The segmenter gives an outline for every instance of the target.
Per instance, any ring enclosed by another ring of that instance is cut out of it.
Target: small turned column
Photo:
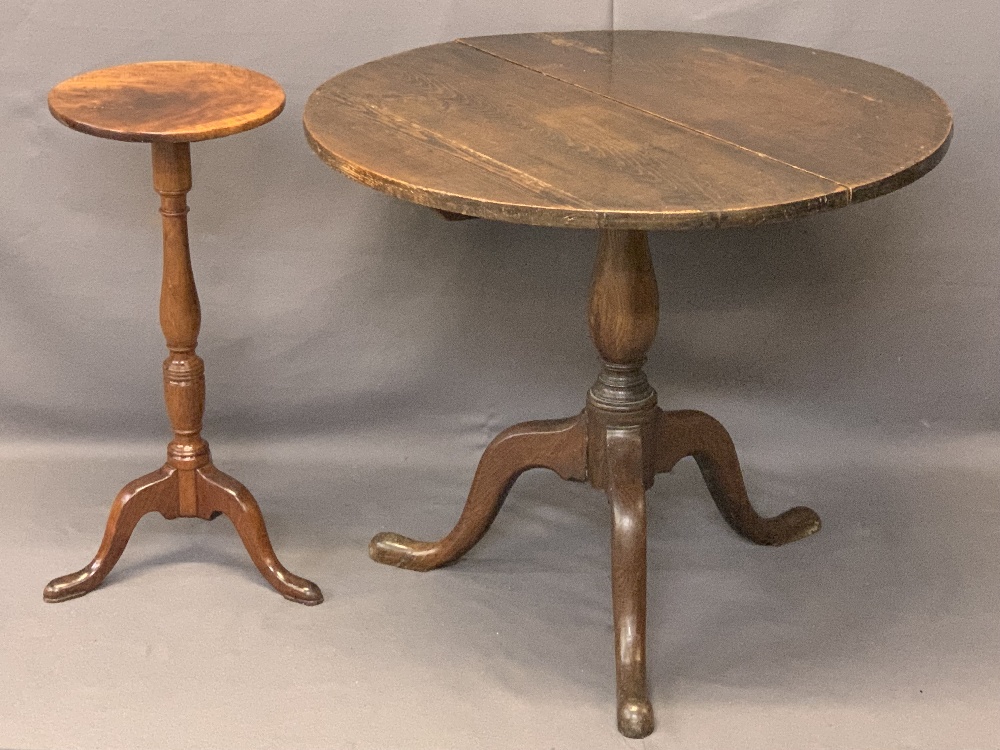
[[[590,289],[588,319],[590,334],[603,362],[602,370],[587,396],[588,437],[588,475],[592,486],[605,490],[608,482],[605,449],[607,430],[614,428],[637,429],[643,438],[650,438],[656,411],[656,394],[642,368],[657,331],[659,314],[658,291],[646,231],[603,229],[600,233],[597,254]],[[650,449],[643,456],[643,483],[648,488],[653,482],[652,440],[642,440]]]
[[[163,365],[165,403],[174,434],[167,450],[168,464],[179,470],[179,515],[186,517],[198,516],[195,470],[208,464],[210,460],[209,445],[201,436],[205,397],[204,362],[195,352],[201,319],[200,308],[189,252],[186,194],[191,188],[190,146],[186,143],[152,143],[153,185],[160,197],[163,232],[163,271],[160,302],[160,323],[170,353]]]

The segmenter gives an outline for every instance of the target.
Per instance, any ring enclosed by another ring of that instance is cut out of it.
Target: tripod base
[[[369,552],[374,561],[422,572],[454,562],[474,546],[487,531],[518,475],[531,468],[548,468],[567,480],[585,481],[606,493],[612,509],[611,562],[619,732],[630,738],[642,738],[653,732],[653,713],[647,691],[645,657],[646,592],[646,493],[658,473],[669,472],[682,457],[693,456],[721,514],[738,533],[757,544],[780,545],[808,536],[821,528],[818,516],[809,508],[795,507],[771,519],[760,516],[749,502],[733,441],[720,422],[700,411],[662,411],[642,367],[658,326],[658,292],[646,234],[642,231],[601,229],[588,306],[589,331],[603,364],[596,382],[588,392],[586,409],[580,415],[564,420],[525,422],[505,430],[488,446],[479,463],[465,507],[455,527],[439,541],[421,542],[393,533],[379,534],[370,541]]]
[[[735,448],[727,431],[717,420],[700,411],[664,411],[654,407],[628,420],[617,420],[601,410],[591,407],[571,419],[527,422],[506,429],[488,446],[479,463],[465,507],[455,527],[442,539],[432,542],[416,541],[392,532],[375,535],[369,546],[370,557],[378,562],[422,572],[453,563],[474,546],[487,531],[518,475],[531,468],[548,468],[566,480],[587,481],[606,492],[612,511],[611,569],[616,651],[618,730],[629,738],[643,738],[653,731],[653,715],[646,684],[645,649],[646,572],[646,523],[645,492],[656,473],[669,472],[680,459],[689,455],[695,459],[717,507],[732,529],[756,544],[778,546],[803,538],[820,529],[820,519],[814,511],[798,506],[770,519],[760,516],[749,502]]]
[[[60,602],[82,596],[97,588],[120,558],[138,521],[147,513],[157,511],[166,518],[195,517],[210,520],[223,513],[231,520],[256,567],[272,587],[288,600],[308,605],[320,604],[323,600],[322,592],[315,584],[288,571],[278,560],[271,545],[261,512],[255,499],[241,483],[217,469],[210,462],[196,469],[177,469],[168,464],[155,471],[129,483],[121,490],[113,503],[102,542],[94,559],[81,570],[52,580],[45,588],[43,596],[46,602]]]

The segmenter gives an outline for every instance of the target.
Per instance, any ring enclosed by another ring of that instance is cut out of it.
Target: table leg
[[[319,604],[323,597],[318,586],[287,571],[274,554],[258,504],[242,485],[213,466],[207,441],[201,435],[205,395],[204,362],[195,352],[200,325],[200,308],[190,258],[186,214],[186,195],[192,186],[189,143],[152,143],[154,189],[160,194],[163,229],[163,274],[160,303],[160,321],[169,352],[163,366],[165,404],[174,432],[163,468],[125,486],[114,503],[101,546],[93,561],[81,571],[52,580],[44,590],[45,601],[56,602],[82,596],[98,586],[119,559],[137,522],[146,512],[159,511],[165,518],[197,517],[209,520],[224,512],[232,521],[253,561],[270,584],[287,599],[306,604]]]
[[[781,545],[809,535],[820,529],[819,517],[809,508],[796,507],[773,518],[762,518],[749,503],[733,441],[718,421],[698,411],[663,412],[643,370],[644,358],[655,337],[659,318],[657,286],[645,231],[602,229],[590,291],[588,322],[593,342],[604,363],[600,375],[588,393],[585,413],[568,420],[524,423],[505,430],[488,447],[479,464],[465,508],[455,528],[439,542],[419,542],[391,533],[378,534],[368,549],[376,561],[416,570],[428,570],[453,562],[474,546],[487,530],[517,476],[530,467],[552,468],[564,479],[585,480],[606,493],[612,508],[612,593],[616,643],[617,711],[619,732],[630,738],[642,738],[653,731],[654,721],[647,690],[645,656],[646,573],[646,526],[645,493],[658,473],[667,472],[684,456],[694,456],[720,513],[737,532],[758,544]]]
[[[582,414],[565,420],[542,420],[522,423],[506,429],[491,442],[480,459],[465,506],[455,527],[443,539],[433,542],[418,541],[387,531],[377,535],[370,541],[369,554],[377,562],[414,570],[425,571],[455,562],[478,542],[489,528],[500,509],[508,492],[520,474],[532,468],[548,468],[564,479],[583,481],[586,477],[586,425]]]
[[[820,529],[820,519],[813,510],[801,506],[792,508],[772,518],[762,517],[754,510],[748,498],[734,444],[726,429],[714,418],[702,412],[689,410],[664,412],[658,410],[656,422],[656,473],[669,472],[682,457],[691,456],[696,460],[711,495],[722,516],[735,531],[756,544],[778,546],[809,536]]]
[[[169,466],[164,467],[131,482],[121,490],[113,503],[102,542],[92,562],[80,571],[54,579],[44,589],[44,599],[48,602],[59,602],[82,596],[99,586],[123,553],[131,534],[141,517],[150,512],[158,511],[168,518],[176,518],[178,514],[178,494],[176,470]]]
[[[700,411],[663,412],[656,405],[656,396],[643,371],[645,356],[655,337],[658,318],[658,293],[646,235],[637,231],[602,230],[591,288],[589,320],[592,339],[603,361],[602,372],[588,394],[588,478],[592,485],[607,492],[613,509],[612,571],[619,729],[626,737],[641,738],[653,730],[653,714],[647,695],[645,673],[645,617],[646,581],[644,488],[650,488],[657,473],[668,471],[684,456],[694,456],[722,516],[742,535],[759,544],[779,545],[805,537],[819,529],[819,518],[812,510],[798,506],[772,519],[760,517],[749,503],[733,441],[719,422]]]
[[[638,430],[608,430],[606,437],[606,452],[610,469],[606,491],[612,510],[612,537],[611,550],[612,596],[615,639],[618,728],[626,737],[636,738],[647,736],[653,730],[653,714],[647,691],[645,655],[646,597],[646,522],[645,491],[642,480],[642,443]]]
[[[588,479],[593,486],[606,492],[612,508],[612,597],[615,637],[618,730],[630,739],[650,735],[655,725],[647,688],[645,657],[646,603],[646,529],[645,490],[653,484],[654,470],[651,449],[657,397],[642,368],[658,327],[658,292],[645,232],[602,230],[591,284],[588,321],[592,340],[603,361],[602,371],[588,393]]]

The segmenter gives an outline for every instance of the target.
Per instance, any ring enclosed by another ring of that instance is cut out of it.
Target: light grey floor
[[[96,593],[59,605],[44,605],[40,591],[49,577],[79,568],[94,554],[113,493],[126,481],[158,465],[160,446],[38,444],[1,446],[0,487],[8,514],[0,530],[4,564],[0,626],[0,746],[7,748],[615,748],[998,748],[1000,564],[1000,435],[898,439],[834,429],[789,417],[776,404],[710,404],[737,437],[751,493],[764,513],[805,502],[821,513],[825,526],[818,536],[780,549],[754,548],[722,524],[690,460],[660,479],[650,494],[649,664],[657,731],[642,743],[623,740],[615,730],[607,507],[599,493],[540,471],[523,476],[487,538],[457,566],[423,575],[379,566],[364,551],[372,533],[386,528],[432,538],[447,530],[456,518],[484,439],[474,423],[419,440],[374,435],[349,441],[214,445],[216,462],[252,488],[265,510],[274,543],[285,564],[322,585],[327,601],[311,609],[278,598],[257,575],[228,522],[143,520],[117,569]]]

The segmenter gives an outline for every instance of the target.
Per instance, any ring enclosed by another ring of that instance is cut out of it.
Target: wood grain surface
[[[152,143],[153,187],[159,195],[163,235],[163,270],[160,301],[160,322],[169,353],[163,364],[164,402],[174,435],[167,447],[167,462],[163,467],[124,486],[113,503],[97,554],[83,569],[51,580],[42,593],[46,602],[62,602],[88,594],[101,584],[120,558],[140,518],[156,510],[168,520],[179,517],[211,520],[222,513],[230,518],[254,564],[271,586],[289,600],[312,606],[323,601],[322,591],[312,582],[293,574],[280,563],[271,545],[262,514],[254,497],[240,482],[218,470],[212,463],[208,442],[201,435],[205,401],[205,371],[203,359],[195,353],[201,324],[201,311],[191,262],[187,221],[187,194],[192,186],[190,143],[157,141]]]
[[[117,140],[149,142],[191,142],[216,138],[252,129],[277,117],[284,107],[285,97],[282,88],[269,77],[248,69],[217,63],[178,61],[161,61],[130,64],[88,72],[63,81],[51,90],[48,97],[49,108],[54,117],[71,128],[93,135]]]
[[[374,188],[442,211],[529,224],[636,229],[668,229],[750,224],[784,219],[873,197],[910,183],[941,161],[951,136],[952,118],[944,102],[925,85],[887,68],[836,54],[770,42],[686,33],[625,31],[480,37],[422,48],[360,66],[330,79],[311,95],[303,117],[306,136],[316,153],[333,167]]]
[[[368,553],[377,562],[423,572],[453,563],[472,549],[487,532],[520,474],[532,468],[549,468],[565,480],[585,481],[606,493],[612,512],[611,565],[617,695],[617,720],[620,733],[631,738],[645,737],[654,730],[654,714],[647,688],[645,636],[646,630],[646,490],[652,487],[657,474],[671,471],[683,457],[694,457],[719,512],[735,531],[756,544],[776,546],[803,539],[821,529],[819,516],[809,508],[798,506],[773,517],[760,516],[749,500],[733,440],[719,421],[701,411],[662,411],[657,405],[657,396],[642,368],[656,332],[658,317],[657,283],[645,231],[602,228],[590,291],[589,323],[592,339],[603,361],[602,371],[588,393],[585,412],[569,419],[522,422],[505,430],[488,445],[479,462],[466,503],[455,526],[437,541],[422,541],[394,532],[382,532],[371,539]]]

